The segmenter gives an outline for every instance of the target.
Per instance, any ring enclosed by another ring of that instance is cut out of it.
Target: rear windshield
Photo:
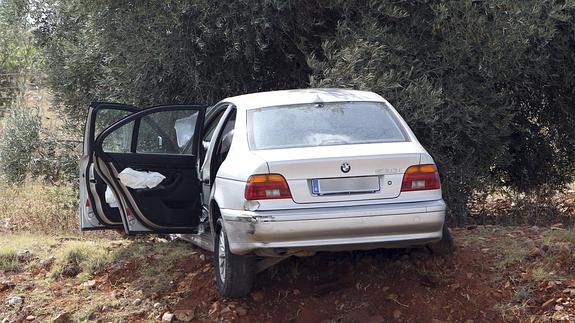
[[[334,103],[319,103],[270,107],[248,110],[248,120],[250,147],[255,150],[336,145],[373,143],[396,142],[407,141],[405,133],[387,105],[377,102],[338,102]]]

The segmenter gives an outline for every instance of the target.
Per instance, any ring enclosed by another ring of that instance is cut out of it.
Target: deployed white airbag
[[[137,171],[130,168],[127,168],[118,174],[118,177],[122,184],[128,187],[133,189],[148,188],[153,188],[160,184],[166,177],[163,175],[157,172],[141,171]]]
[[[105,192],[105,199],[109,206],[113,208],[118,208],[119,206],[119,204],[114,194],[108,185]]]

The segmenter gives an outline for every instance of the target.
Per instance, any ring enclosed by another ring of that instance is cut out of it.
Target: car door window
[[[126,153],[131,151],[132,138],[133,134],[134,122],[129,122],[131,123],[125,125],[113,133],[104,140],[102,147],[105,152],[120,153]]]
[[[217,147],[214,153],[211,165],[212,169],[211,173],[214,177],[219,168],[226,158],[228,153],[230,149],[233,138],[235,125],[236,112],[234,109],[229,115],[218,137]]]
[[[217,114],[204,131],[203,141],[208,142],[210,142],[214,134],[216,128],[219,123],[220,119],[224,116],[225,109],[220,110],[222,111],[217,112]]]
[[[99,110],[95,117],[94,132],[94,138],[96,138],[103,130],[111,125],[115,122],[127,116],[134,111],[121,110],[115,109],[103,109]]]
[[[198,111],[163,111],[148,115],[142,118],[137,137],[136,153],[174,154],[181,154],[192,153],[183,149],[191,140],[195,131],[196,121],[198,115]]]

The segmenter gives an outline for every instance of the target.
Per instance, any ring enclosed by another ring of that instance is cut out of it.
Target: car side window
[[[162,111],[147,115],[142,118],[138,132],[136,148],[136,153],[185,154],[184,149],[191,141],[194,134],[198,112],[185,110],[181,111]]]
[[[105,140],[103,145],[104,151],[111,152],[129,152],[131,147],[132,131],[134,124],[133,122],[121,128],[122,130],[114,133]],[[132,113],[132,111],[116,109],[101,109],[96,113],[95,118],[93,138],[95,139],[103,130],[115,122]]]
[[[166,111],[160,111],[149,114],[128,123],[115,130],[106,137],[102,143],[103,152],[126,153],[131,152],[149,154],[188,154],[193,155],[192,149],[185,149],[192,146],[198,114],[198,110],[170,110]]]
[[[210,142],[214,134],[216,128],[220,121],[223,116],[226,109],[221,109],[214,118],[207,126],[204,131],[203,141],[208,142]]]
[[[131,151],[132,136],[133,134],[134,123],[133,121],[116,130],[105,138],[102,144],[102,148],[104,152],[121,153],[127,153]]]
[[[222,133],[216,154],[216,158],[220,164],[225,160],[231,147],[231,144],[233,139],[235,124],[236,115],[236,111],[234,110],[226,121],[223,128]]]

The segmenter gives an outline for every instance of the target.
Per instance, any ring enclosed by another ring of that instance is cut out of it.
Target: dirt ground
[[[550,228],[527,227],[472,226],[452,230],[457,244],[457,251],[451,256],[435,256],[426,249],[394,250],[324,254],[306,258],[291,258],[258,275],[254,292],[246,299],[222,299],[215,290],[210,254],[183,242],[155,240],[76,241],[76,246],[89,245],[107,250],[107,260],[97,270],[63,275],[52,267],[61,265],[58,255],[65,244],[65,239],[57,239],[42,250],[30,246],[21,268],[0,273],[0,300],[7,301],[0,309],[0,319],[6,318],[10,321],[149,321],[172,320],[176,321],[301,322],[522,322],[575,321],[575,283],[574,270],[575,232],[558,225]],[[20,297],[21,303],[8,304],[15,297]],[[3,235],[0,241],[11,238]]]

